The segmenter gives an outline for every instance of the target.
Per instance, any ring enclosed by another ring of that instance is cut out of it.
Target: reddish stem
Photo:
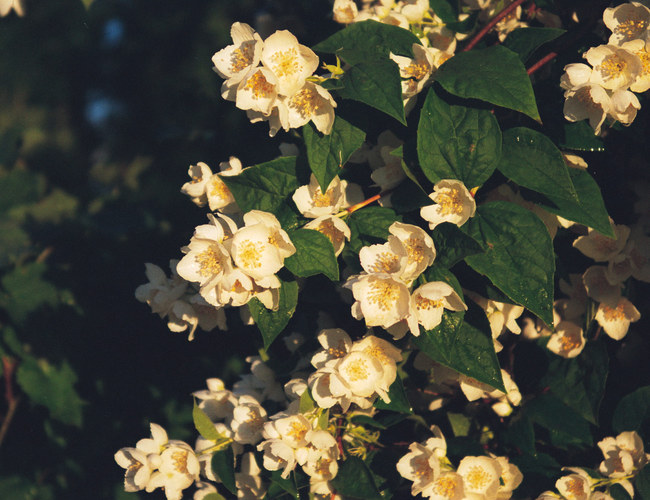
[[[346,209],[347,213],[352,213],[378,200],[382,197],[387,195],[391,193],[394,189],[388,189],[361,202],[351,206]]]
[[[528,75],[532,75],[534,73],[546,64],[555,58],[559,54],[556,52],[551,52],[545,56],[528,69],[527,68],[527,73]]]
[[[525,1],[523,0],[515,0],[514,2],[505,8],[500,12],[484,27],[480,30],[468,44],[464,47],[463,51],[468,51],[475,47],[490,30],[501,20],[507,16],[520,5]]]
[[[8,409],[0,427],[0,445],[1,445],[7,433],[8,429],[16,410],[18,404],[18,400],[15,396],[13,389],[13,385],[12,381],[17,363],[16,361],[8,357],[2,357],[3,374],[5,381],[5,398],[8,405]]]
[[[336,440],[338,447],[341,460],[345,458],[345,456],[342,441],[341,431],[343,422],[343,418],[339,418],[337,422],[337,425]]]

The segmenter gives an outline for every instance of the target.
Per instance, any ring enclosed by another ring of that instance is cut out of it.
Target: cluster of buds
[[[434,436],[423,443],[412,443],[409,447],[409,452],[401,458],[397,464],[397,470],[405,478],[413,482],[411,492],[413,496],[421,494],[424,498],[458,500],[473,498],[491,500],[511,498],[513,492],[519,485],[523,478],[520,470],[505,457],[495,456],[465,456],[455,468],[447,457],[447,447],[445,438],[439,428],[432,426]]]
[[[236,22],[231,29],[233,44],[215,53],[212,59],[215,71],[225,80],[220,93],[224,99],[235,102],[237,107],[246,111],[251,122],[269,121],[270,135],[274,136],[280,128],[286,130],[300,127],[311,121],[321,133],[329,134],[333,125],[335,102],[327,90],[310,80],[319,80],[312,77],[319,65],[319,58],[311,49],[299,43],[295,36],[288,31],[277,31],[264,40],[249,25]]]
[[[549,491],[545,492],[536,499],[539,500],[555,500],[559,498],[574,498],[578,500],[611,500],[615,498],[609,494],[609,488],[617,484],[623,487],[631,499],[634,497],[634,488],[630,481],[648,462],[650,455],[645,453],[642,438],[634,431],[626,431],[615,437],[607,437],[598,443],[604,457],[597,472],[592,470],[576,467],[568,467],[564,469],[572,473],[557,480],[555,484],[558,493]]]
[[[360,262],[365,272],[350,277],[343,286],[352,290],[355,301],[352,307],[352,315],[357,319],[365,319],[366,326],[380,326],[386,329],[396,338],[402,338],[408,330],[417,337],[420,333],[419,324],[428,330],[436,327],[441,322],[444,309],[455,311],[465,310],[466,306],[457,292],[447,283],[440,281],[425,282],[411,293],[410,289],[423,272],[434,262],[436,252],[432,238],[423,230],[417,226],[396,222],[389,227],[390,234],[386,243],[363,247],[359,254]]]
[[[606,9],[603,15],[603,22],[612,32],[607,43],[590,49],[583,55],[589,64],[577,63],[567,65],[560,84],[565,91],[564,115],[570,122],[588,119],[596,135],[600,134],[603,123],[608,118],[613,122],[618,121],[624,125],[632,124],[641,105],[635,93],[641,93],[650,89],[650,54],[646,48],[649,37],[650,9],[638,2],[628,2],[613,8]]]

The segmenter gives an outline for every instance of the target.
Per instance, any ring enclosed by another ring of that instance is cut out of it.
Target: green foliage
[[[502,46],[494,46],[484,49],[474,50],[457,54],[442,65],[436,75],[436,79],[446,91],[459,97],[480,99],[495,105],[521,112],[536,120],[540,119],[531,83],[523,65],[517,54]]]
[[[548,430],[551,444],[559,449],[567,449],[571,447],[585,448],[593,445],[593,440],[588,422],[572,409],[555,396],[550,394],[542,394],[527,402],[524,408],[527,416],[535,423]]]
[[[488,110],[450,104],[437,93],[435,86],[429,90],[421,112],[417,140],[418,157],[423,172],[433,184],[443,179],[459,179],[469,188],[482,185],[492,174],[501,155],[501,132],[496,118]]]
[[[211,466],[214,473],[221,481],[224,486],[233,494],[237,495],[237,490],[234,472],[235,460],[232,448],[233,447],[229,446],[227,448],[215,452],[212,457],[211,462]]]
[[[437,226],[431,235],[434,241],[435,247],[437,251],[436,264],[449,268],[469,256],[479,254],[483,252],[482,246],[474,239],[465,233],[455,225],[448,223],[444,223]]]
[[[202,437],[209,440],[216,441],[222,438],[221,434],[215,428],[214,424],[202,409],[194,402],[192,416],[195,428]]]
[[[384,409],[402,413],[412,414],[413,410],[408,400],[402,379],[399,375],[390,387],[388,395],[390,402],[386,402],[382,398],[378,398],[375,402],[374,407],[378,409]]]
[[[31,356],[26,356],[21,361],[16,372],[16,379],[20,387],[29,397],[33,403],[45,406],[49,410],[51,417],[62,423],[82,427],[82,414],[84,403],[75,390],[74,386],[77,381],[77,376],[67,361],[57,367],[45,359],[37,359]]]
[[[562,29],[552,28],[541,28],[534,27],[530,28],[519,28],[509,33],[506,39],[503,43],[503,46],[518,54],[524,64],[536,50],[545,44],[563,35],[566,31]]]
[[[306,147],[308,160],[311,170],[318,181],[322,192],[325,193],[330,183],[339,173],[342,167],[348,160],[353,152],[362,146],[366,135],[363,130],[344,120],[341,116],[337,115],[330,135],[324,135],[317,131],[312,123],[303,127],[303,139]]]
[[[262,335],[265,349],[269,347],[279,334],[284,330],[295,311],[298,299],[298,284],[294,281],[282,281],[279,293],[279,305],[277,310],[273,311],[269,310],[257,299],[253,299],[249,302],[249,306],[251,314]]]
[[[619,433],[626,431],[640,431],[647,439],[650,426],[650,386],[645,386],[638,389],[622,398],[617,407],[613,417],[612,426],[615,431]]]
[[[515,302],[525,307],[537,315],[547,324],[552,324],[552,307],[554,291],[554,277],[555,265],[553,247],[547,229],[538,217],[527,210],[508,202],[492,202],[481,205],[477,210],[477,215],[468,222],[466,231],[473,239],[483,242],[485,253],[468,256],[464,259],[474,270],[488,277],[493,284]]]
[[[347,219],[347,223],[351,231],[351,238],[349,246],[354,252],[358,253],[362,246],[375,243],[379,240],[386,240],[389,234],[388,229],[392,223],[402,220],[392,209],[383,207],[376,207],[372,206],[352,213]]]
[[[451,23],[457,21],[457,6],[455,2],[450,2],[446,0],[429,0],[430,6],[434,11],[437,16],[441,18],[444,23]]]
[[[533,130],[522,127],[517,127],[506,131],[503,136],[503,155],[498,167],[504,175],[519,185],[557,199],[578,202],[578,196],[570,178],[568,170],[561,153],[555,146],[552,141],[542,134]]]
[[[374,500],[380,500],[382,496],[379,491],[372,473],[364,462],[359,457],[350,456],[341,464],[337,475],[331,482],[338,494],[355,499]]]
[[[296,253],[285,260],[285,265],[294,275],[302,277],[312,276],[321,273],[327,276],[331,280],[336,282],[339,278],[339,270],[333,246],[330,240],[325,236],[317,231],[309,229],[297,229],[288,233],[291,240],[296,248]]]
[[[635,479],[635,487],[637,492],[642,500],[646,500],[650,499],[650,466],[646,465],[638,474]]]

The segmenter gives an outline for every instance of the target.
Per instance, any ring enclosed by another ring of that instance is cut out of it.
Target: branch
[[[2,357],[3,375],[5,379],[5,396],[8,406],[8,410],[4,418],[0,427],[0,447],[6,435],[18,405],[18,401],[13,391],[13,385],[12,381],[14,372],[18,362],[8,357]]]
[[[505,8],[500,12],[484,27],[477,33],[474,37],[463,49],[463,51],[468,51],[475,47],[494,26],[500,21],[507,16],[520,5],[525,1],[523,0],[515,0],[514,2]]]

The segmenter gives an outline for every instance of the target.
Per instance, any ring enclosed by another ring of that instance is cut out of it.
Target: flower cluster
[[[557,480],[555,486],[560,495],[550,491],[545,492],[536,499],[539,500],[547,500],[561,498],[570,498],[578,500],[609,500],[613,498],[609,493],[609,488],[617,484],[623,487],[631,499],[634,497],[634,488],[630,481],[648,462],[650,455],[645,453],[642,438],[634,431],[623,432],[615,437],[607,437],[598,443],[604,458],[599,467],[598,472],[578,467],[567,467],[563,469],[572,473]],[[606,487],[606,491],[601,490]]]
[[[212,59],[215,71],[225,80],[220,93],[224,99],[235,102],[237,107],[246,111],[251,122],[269,121],[270,135],[274,136],[280,128],[286,130],[300,127],[311,121],[321,133],[329,134],[333,125],[335,102],[327,90],[309,80],[318,67],[319,59],[311,49],[299,43],[295,36],[288,31],[277,31],[264,40],[249,25],[236,22],[231,29],[233,44],[215,53]]]
[[[455,311],[465,310],[466,306],[456,290],[450,284],[440,281],[434,281],[422,284],[411,293],[410,289],[415,281],[434,261],[436,253],[432,238],[422,229],[413,225],[396,222],[389,227],[390,234],[386,243],[363,247],[359,253],[360,262],[365,272],[350,277],[343,286],[352,290],[355,301],[352,307],[352,315],[357,319],[364,318],[367,326],[380,326],[388,330],[396,338],[402,338],[409,330],[416,336],[420,335],[419,324],[428,330],[436,327],[441,322],[444,309]]]
[[[650,54],[645,45],[649,37],[650,9],[638,2],[628,2],[615,7],[606,9],[603,15],[603,22],[612,32],[607,43],[590,49],[583,56],[589,64],[575,63],[567,65],[560,84],[565,91],[564,115],[570,121],[577,121],[587,119],[597,135],[600,134],[602,126],[606,119],[620,122],[624,125],[631,124],[641,106],[638,98],[635,93],[642,93],[650,88]]]
[[[428,196],[434,201],[433,205],[426,206],[421,208],[420,213],[421,217],[429,223],[429,227],[432,231],[438,225],[442,223],[447,222],[460,226],[464,224],[470,218],[474,216],[476,209],[476,204],[472,195],[462,182],[454,179],[446,179],[438,182],[434,185],[434,191]]]
[[[510,463],[506,457],[494,456],[465,456],[455,469],[447,457],[447,443],[440,429],[434,426],[432,430],[434,436],[423,443],[412,443],[409,447],[409,452],[401,458],[397,464],[397,470],[405,478],[413,482],[411,492],[413,496],[420,494],[424,497],[439,500],[460,500],[470,498],[490,500],[511,498],[513,491],[519,486],[523,477],[518,467]]]
[[[333,244],[336,257],[342,252],[346,240],[350,239],[351,234],[348,226],[342,219],[336,216],[342,208],[346,208],[363,200],[363,194],[359,186],[340,179],[336,175],[323,194],[316,177],[312,174],[308,185],[301,186],[294,192],[293,199],[297,208],[305,218],[315,219],[305,225],[304,228],[318,231],[328,237]]]
[[[240,211],[230,191],[221,178],[223,176],[228,177],[237,175],[243,171],[241,161],[235,157],[231,157],[228,162],[222,162],[219,164],[220,172],[213,173],[208,165],[202,162],[190,166],[188,172],[191,180],[182,186],[181,192],[189,196],[196,205],[201,206],[208,205],[211,211],[220,211],[227,214],[237,213]]]

